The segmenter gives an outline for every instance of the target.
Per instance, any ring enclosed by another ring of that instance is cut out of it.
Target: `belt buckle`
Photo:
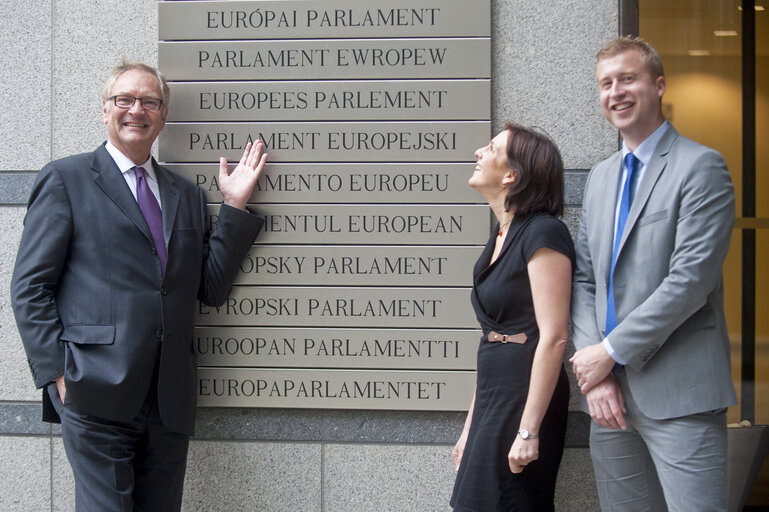
[[[494,342],[500,342],[505,344],[510,343],[523,344],[527,339],[526,333],[520,333],[509,335],[500,334],[494,331],[489,331],[487,338],[488,340]]]

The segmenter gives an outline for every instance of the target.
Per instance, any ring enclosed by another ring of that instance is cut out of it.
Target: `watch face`
[[[520,431],[520,434],[523,439],[528,439],[530,436],[529,432],[527,430],[524,430]]]

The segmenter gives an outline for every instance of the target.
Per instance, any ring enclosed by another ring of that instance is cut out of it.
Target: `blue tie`
[[[632,153],[628,153],[624,159],[624,163],[627,170],[627,175],[623,187],[621,197],[616,230],[612,253],[612,260],[609,278],[609,283],[607,301],[606,328],[605,335],[608,335],[617,325],[615,302],[613,286],[613,275],[617,258],[619,245],[628,216],[629,211],[634,195],[635,181],[637,180],[636,169],[638,160]]]

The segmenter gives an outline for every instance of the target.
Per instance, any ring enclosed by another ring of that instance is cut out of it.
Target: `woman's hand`
[[[455,471],[458,471],[461,461],[466,443],[468,435],[467,429],[463,431],[458,441],[457,441],[451,454],[452,459],[455,465]]]
[[[512,473],[516,474],[521,473],[528,463],[537,459],[539,455],[538,450],[539,442],[539,438],[523,439],[517,435],[508,455],[509,466]]]

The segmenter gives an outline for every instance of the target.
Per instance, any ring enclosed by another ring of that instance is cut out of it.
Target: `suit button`
[[[157,251],[153,246],[152,250],[152,254],[154,255],[157,255]]]
[[[166,296],[168,293],[167,289],[163,288],[161,290],[161,295]]]
[[[155,332],[156,337],[160,339],[161,337],[162,339],[162,333],[163,335],[162,329],[157,329]]]

